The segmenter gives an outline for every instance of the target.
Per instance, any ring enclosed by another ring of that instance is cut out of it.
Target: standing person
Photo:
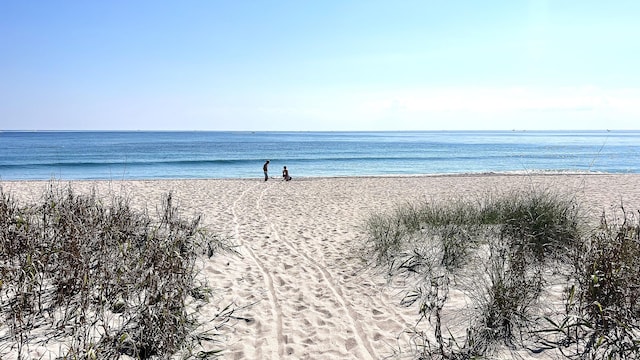
[[[267,159],[263,166],[264,177],[265,175],[264,181],[267,181],[268,179],[268,166],[270,161],[268,160]]]
[[[291,176],[290,178],[289,173],[286,166],[285,165],[282,173],[283,177],[283,178],[286,182],[287,181],[291,180]]]

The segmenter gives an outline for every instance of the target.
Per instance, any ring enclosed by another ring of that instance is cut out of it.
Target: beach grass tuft
[[[565,311],[554,317],[545,317],[547,325],[540,333],[545,344],[558,348],[568,358],[595,359],[640,359],[640,269],[640,212],[628,212],[621,206],[621,217],[613,217],[603,214],[599,226],[589,235],[575,254],[573,283],[568,284],[565,299]]]
[[[38,203],[22,204],[0,188],[0,339],[0,358],[14,353],[17,359],[28,358],[30,350],[39,347],[56,347],[56,357],[80,359],[115,358],[124,355],[139,359],[164,358],[177,353],[203,357],[215,356],[216,350],[194,352],[194,341],[201,339],[194,332],[198,325],[194,311],[187,304],[206,300],[206,284],[201,284],[197,278],[196,258],[204,254],[210,255],[226,247],[225,241],[200,227],[200,217],[185,218],[176,207],[171,193],[164,195],[156,216],[150,216],[146,210],[135,210],[127,198],[117,196],[107,199],[99,197],[94,191],[86,195],[76,194],[71,187],[65,188],[52,181]]]

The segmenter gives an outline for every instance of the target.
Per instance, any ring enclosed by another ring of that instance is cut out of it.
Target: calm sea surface
[[[270,176],[279,177],[283,166],[288,166],[293,177],[442,174],[501,172],[585,172],[640,173],[640,131],[531,131],[523,132],[501,131],[373,132],[81,132],[32,132],[0,131],[0,180],[37,179],[151,179],[174,178],[261,178],[264,160],[271,159]]]

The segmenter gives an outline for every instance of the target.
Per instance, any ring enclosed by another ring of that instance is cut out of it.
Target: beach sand
[[[440,201],[465,197],[480,197],[513,189],[553,189],[575,195],[594,222],[603,211],[614,212],[623,204],[626,210],[640,209],[640,175],[591,174],[587,175],[486,175],[391,177],[306,178],[285,182],[280,179],[188,180],[115,181],[74,181],[69,184],[80,193],[96,187],[98,194],[115,194],[130,197],[134,205],[153,210],[158,206],[162,195],[171,191],[184,216],[203,214],[203,225],[215,233],[228,237],[237,245],[238,254],[221,254],[202,261],[202,272],[215,294],[212,303],[201,309],[201,319],[207,324],[223,306],[232,302],[238,309],[238,318],[222,329],[221,343],[211,344],[211,348],[225,348],[224,359],[376,359],[408,356],[409,335],[406,330],[412,328],[418,319],[418,309],[399,306],[401,295],[398,289],[388,285],[383,274],[366,267],[357,250],[365,239],[363,224],[373,213],[392,211],[396,206],[409,202]],[[23,200],[36,201],[50,182],[0,181],[4,190]],[[546,354],[521,353],[524,357],[541,358]]]

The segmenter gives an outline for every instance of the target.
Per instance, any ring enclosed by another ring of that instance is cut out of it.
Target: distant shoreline
[[[306,176],[294,177],[294,180],[301,181],[309,181],[327,179],[353,179],[398,178],[427,178],[470,177],[515,176],[513,177],[528,176],[608,176],[640,175],[640,173],[618,173],[596,172],[564,171],[532,171],[530,172],[489,172],[467,173],[445,173],[423,174],[399,174],[365,175],[325,176]],[[206,178],[121,178],[71,179],[60,178],[42,179],[2,179],[0,176],[0,183],[15,182],[111,182],[134,181],[205,181],[209,180],[232,181],[244,181],[248,180],[263,181],[263,177],[214,178],[216,177]],[[269,179],[277,182],[282,178],[278,176],[274,176]]]

